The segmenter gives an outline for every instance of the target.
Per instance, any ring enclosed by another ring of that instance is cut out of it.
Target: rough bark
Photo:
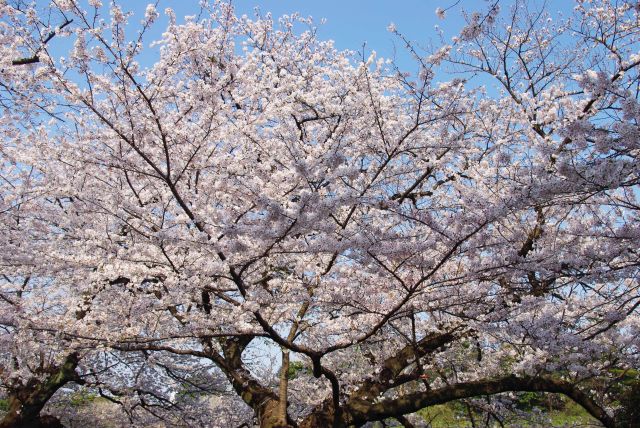
[[[333,426],[336,421],[338,426],[345,426],[350,418],[349,413],[353,409],[359,409],[366,412],[373,399],[388,390],[396,386],[403,370],[418,358],[434,352],[443,346],[455,340],[457,336],[453,332],[440,333],[429,335],[414,344],[410,344],[401,349],[397,354],[383,362],[379,374],[376,378],[362,382],[361,386],[349,396],[346,402],[345,409],[339,416],[339,420],[335,421],[334,399],[327,399],[301,422],[300,428],[325,427]]]
[[[288,391],[288,379],[290,363],[290,357],[288,349],[283,349],[281,355],[282,353],[282,362],[279,377],[279,403],[278,414],[279,422],[282,426],[286,426],[287,413]]]
[[[379,375],[375,379],[364,381],[358,390],[351,395],[347,403],[348,407],[357,408],[360,401],[367,406],[373,398],[396,386],[398,378],[406,367],[417,359],[434,352],[443,346],[455,340],[456,336],[452,331],[445,333],[428,335],[415,344],[408,345],[402,349],[394,356],[384,361]]]
[[[0,423],[0,428],[18,427],[43,428],[63,427],[61,423],[55,417],[47,415],[41,416],[40,412],[50,398],[63,386],[68,382],[80,380],[75,372],[79,359],[78,354],[74,353],[69,355],[59,367],[54,368],[49,376],[43,382],[33,379],[23,386],[12,390],[9,397],[9,409]]]
[[[296,425],[290,420],[283,421],[279,413],[280,405],[278,396],[270,389],[261,385],[242,364],[241,356],[243,351],[253,338],[251,335],[244,338],[237,338],[225,340],[220,343],[223,350],[223,356],[213,354],[212,359],[225,374],[231,383],[233,388],[246,404],[250,406],[254,411],[261,427],[266,428],[290,428]]]
[[[617,426],[615,420],[601,407],[586,394],[575,386],[568,382],[547,377],[519,377],[513,375],[498,379],[461,383],[433,390],[418,392],[406,395],[396,399],[390,399],[375,403],[371,402],[368,406],[351,407],[346,409],[350,417],[345,421],[345,425],[350,424],[358,426],[370,421],[381,420],[391,417],[413,413],[423,408],[465,398],[509,392],[527,391],[532,392],[543,392],[564,394],[580,405],[607,428],[613,428]]]
[[[300,428],[308,428],[331,427],[334,425],[334,409],[333,400],[330,398],[326,400],[309,415],[304,419],[300,425]],[[344,420],[340,420],[338,426],[344,426]]]

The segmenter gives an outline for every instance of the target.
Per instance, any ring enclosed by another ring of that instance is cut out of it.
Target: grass
[[[570,400],[562,398],[555,401],[555,408],[560,404],[561,409],[550,409],[540,406],[533,406],[519,411],[520,416],[514,412],[513,416],[503,421],[504,427],[552,427],[557,428],[598,427],[602,426],[580,406]],[[431,428],[469,428],[473,426],[469,419],[468,411],[465,405],[461,403],[450,403],[442,405],[435,405],[417,412]],[[474,416],[478,422],[482,420],[481,415],[474,411]],[[493,426],[500,427],[496,421]]]

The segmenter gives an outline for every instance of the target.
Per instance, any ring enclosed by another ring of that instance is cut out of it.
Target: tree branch
[[[73,22],[73,19],[66,19],[63,23],[54,30],[49,33],[46,38],[42,41],[42,45],[36,52],[33,56],[29,57],[20,58],[12,61],[12,65],[16,66],[32,64],[40,62],[40,58],[38,54],[47,43],[55,37],[58,33],[60,31]]]
[[[564,394],[580,405],[592,416],[597,419],[607,428],[616,428],[615,420],[588,395],[569,382],[545,376],[541,377],[519,376],[512,375],[503,378],[462,383],[452,385],[433,390],[411,393],[396,399],[390,399],[371,404],[365,409],[349,409],[352,419],[347,423],[357,425],[363,423],[412,413],[429,406],[477,396],[498,394],[505,392],[520,392],[518,391],[557,393]]]

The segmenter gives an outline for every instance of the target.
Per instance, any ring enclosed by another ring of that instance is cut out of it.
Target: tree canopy
[[[182,426],[344,427],[393,418],[410,427],[417,411],[432,405],[466,399],[496,422],[509,407],[510,392],[563,393],[607,427],[634,426],[631,394],[638,393],[640,307],[640,103],[640,9],[634,1],[576,1],[573,15],[559,18],[519,0],[503,11],[496,2],[466,16],[458,37],[425,51],[393,27],[389,29],[415,60],[418,73],[409,73],[377,55],[337,50],[331,41],[318,40],[312,20],[297,16],[235,16],[232,4],[202,2],[198,14],[179,22],[168,8],[168,27],[154,45],[160,52],[148,68],[139,62],[159,13],[152,3],[139,24],[118,4],[57,0],[43,8],[18,1],[0,1],[0,384],[8,407],[0,426],[59,426],[46,407],[54,399],[70,400],[70,390],[90,394],[122,407],[131,426],[153,421]],[[489,395],[501,400],[472,400]]]

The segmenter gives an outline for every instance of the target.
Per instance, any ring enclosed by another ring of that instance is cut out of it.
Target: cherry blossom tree
[[[84,389],[122,406],[134,426],[143,417],[192,425],[228,426],[233,422],[272,427],[357,426],[393,417],[406,427],[415,424],[415,412],[435,404],[523,391],[565,394],[606,427],[631,426],[626,398],[632,389],[621,379],[637,376],[640,326],[638,159],[639,11],[634,2],[578,1],[573,16],[558,20],[519,1],[505,12],[492,3],[487,10],[466,15],[467,23],[457,38],[430,52],[422,52],[394,27],[390,28],[415,58],[419,71],[414,75],[373,54],[338,51],[331,42],[319,40],[312,22],[297,15],[237,17],[229,3],[202,3],[199,14],[180,21],[166,8],[167,30],[150,48],[147,33],[161,19],[156,5],[148,5],[139,28],[120,4],[54,0],[44,11],[23,3],[0,2],[2,132],[0,317],[2,348],[0,380],[11,406],[0,426],[33,426],[59,423],[44,415],[47,402],[65,397],[65,388]],[[485,402],[486,425],[502,418],[499,403]],[[215,394],[214,403],[183,395],[185,384],[190,394]],[[142,52],[158,50],[156,61],[144,66]],[[54,43],[71,46],[64,58],[54,53]]]

